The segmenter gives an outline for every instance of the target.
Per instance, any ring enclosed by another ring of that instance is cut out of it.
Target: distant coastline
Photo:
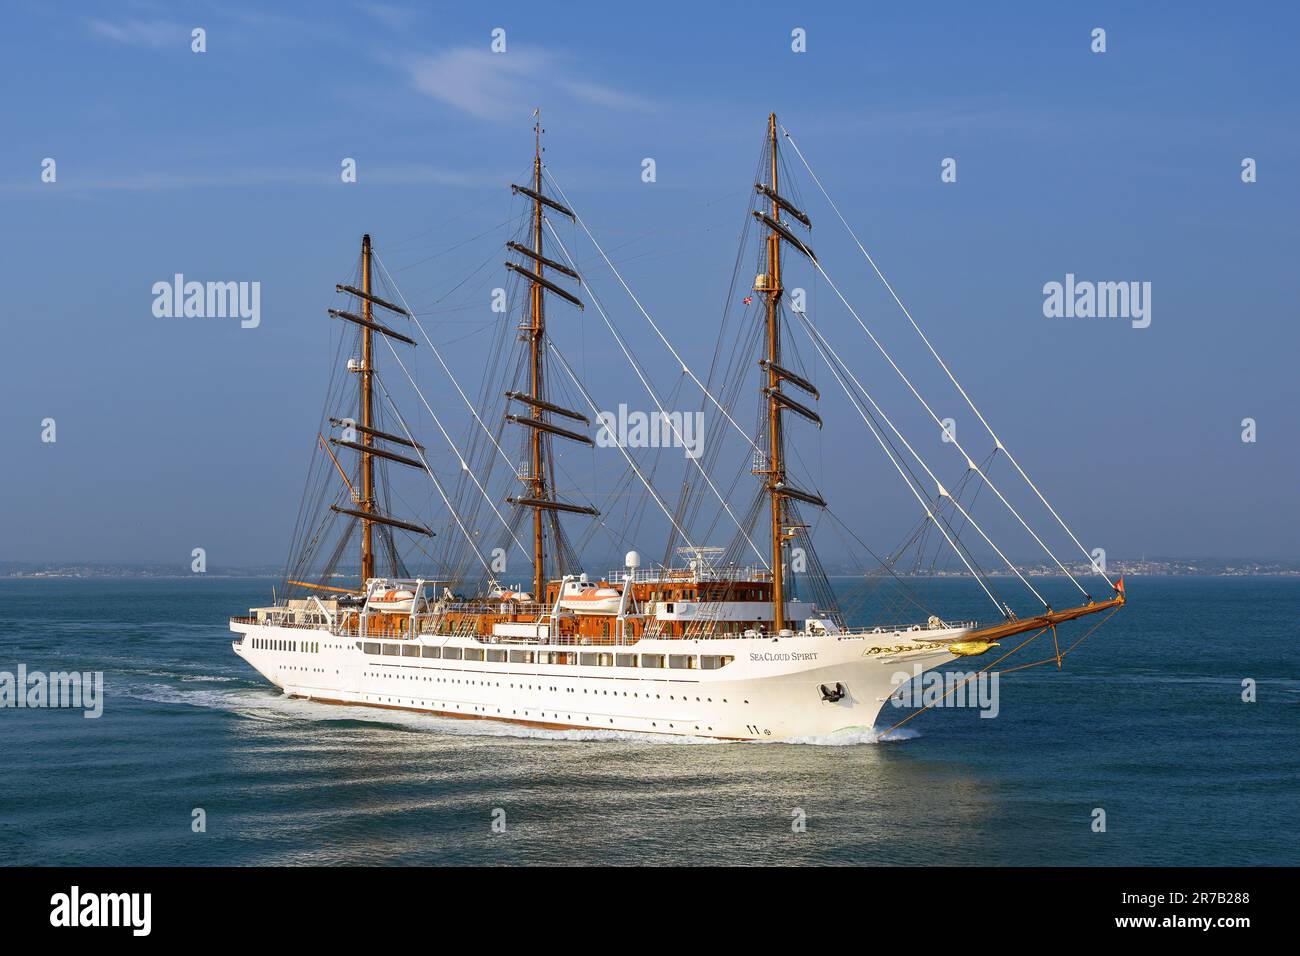
[[[284,572],[283,568],[271,565],[211,568],[200,575],[190,571],[185,565],[157,564],[121,564],[90,562],[24,562],[0,561],[0,578],[19,579],[170,578],[204,577],[209,578],[281,578]],[[1207,576],[1238,577],[1270,576],[1300,577],[1300,560],[1194,559],[1112,559],[1107,560],[1106,573],[1113,578],[1120,575],[1158,577],[1203,577]],[[864,570],[833,564],[827,567],[827,573],[836,577],[890,577],[890,572],[882,569]],[[922,571],[894,570],[898,577],[967,577],[965,570],[937,569]],[[1021,565],[1022,572],[1030,577],[1060,577],[1060,569],[1050,565]],[[341,569],[337,577],[350,582],[356,575],[355,570]],[[1069,568],[1073,574],[1088,574],[1093,571],[1088,565]],[[991,570],[986,573],[991,577],[1010,577],[1012,572]]]

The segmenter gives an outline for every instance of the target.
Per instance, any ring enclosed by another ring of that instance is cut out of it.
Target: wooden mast
[[[361,327],[362,341],[362,366],[360,371],[361,439],[361,454],[362,488],[360,509],[366,516],[375,514],[374,470],[373,454],[369,450],[374,444],[372,361],[372,329],[364,323]],[[363,318],[366,323],[373,323],[371,273],[371,240],[369,234],[364,234],[362,241],[362,302]],[[361,586],[364,591],[369,580],[375,576],[372,523],[367,517],[363,517],[361,544]]]
[[[545,323],[542,282],[544,268],[542,254],[542,188],[540,136],[541,130],[539,113],[535,127],[535,151],[533,173],[534,208],[533,213],[533,273],[539,281],[532,283],[530,303],[530,377],[531,419],[541,421],[544,401],[542,375],[542,348]],[[537,505],[533,509],[534,601],[545,602],[545,548],[543,532],[543,508]],[[533,428],[531,438],[531,498],[541,503],[546,499],[543,454],[542,428]]]
[[[770,497],[773,598],[773,630],[778,633],[785,628],[783,546],[783,504],[781,490],[784,484],[785,472],[781,415],[776,396],[781,380],[776,370],[780,365],[779,316],[779,301],[782,294],[780,258],[780,237],[774,229],[767,236],[766,321],[768,422],[769,426],[768,487]],[[778,194],[778,153],[775,112],[769,118],[770,161],[770,188],[774,197]],[[778,202],[772,199],[772,220],[780,221],[780,208]]]

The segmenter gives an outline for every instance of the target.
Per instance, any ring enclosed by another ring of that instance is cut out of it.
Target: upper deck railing
[[[779,636],[769,631],[754,630],[737,633],[699,633],[687,636],[648,634],[633,637],[566,634],[532,637],[513,635],[481,634],[475,628],[431,630],[430,626],[437,624],[443,616],[422,614],[416,616],[416,626],[413,631],[398,633],[391,630],[350,625],[334,625],[291,621],[271,615],[260,621],[255,616],[231,616],[231,623],[250,624],[307,630],[325,630],[336,636],[373,639],[408,640],[420,637],[444,638],[467,637],[480,644],[495,645],[543,644],[549,646],[631,646],[645,639],[684,640],[735,640],[744,639],[769,641]],[[975,621],[940,622],[939,627],[916,623],[888,625],[872,625],[841,629],[821,635],[798,633],[794,636],[826,636],[852,640],[881,636],[916,637],[932,630],[973,629],[980,625]]]

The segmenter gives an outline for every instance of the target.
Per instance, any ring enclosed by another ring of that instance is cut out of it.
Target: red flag
[[[752,303],[752,296],[747,296],[743,299],[743,303],[747,305]]]

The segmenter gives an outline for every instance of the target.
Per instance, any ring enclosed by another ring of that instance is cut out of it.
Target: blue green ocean
[[[104,679],[103,714],[93,720],[72,709],[0,709],[0,864],[116,865],[507,864],[1215,865],[1300,864],[1300,686],[1296,665],[1300,578],[1133,578],[1129,605],[1067,658],[1063,671],[1043,666],[1001,677],[999,716],[985,720],[976,709],[938,708],[921,714],[884,742],[869,733],[805,744],[684,741],[599,732],[558,732],[288,700],[232,654],[226,618],[270,599],[271,580],[199,577],[173,579],[0,579],[0,671],[99,671]],[[963,581],[930,582],[936,604],[974,602]],[[1246,680],[1255,682],[1254,702],[1242,700]],[[1093,828],[1098,808],[1105,812],[1105,832]]]

